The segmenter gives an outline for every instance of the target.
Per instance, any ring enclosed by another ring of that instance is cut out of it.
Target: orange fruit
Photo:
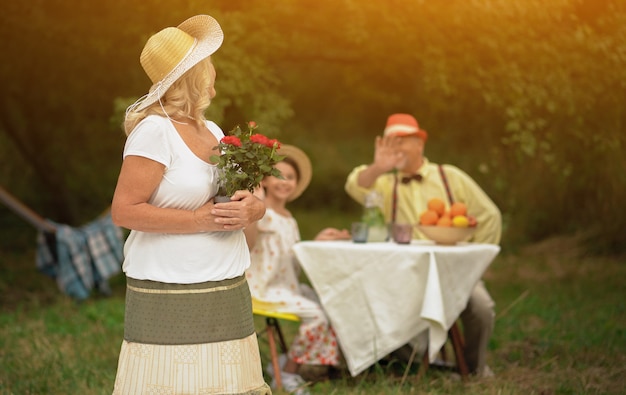
[[[451,205],[450,210],[450,214],[453,219],[456,216],[466,216],[467,214],[467,207],[465,203],[460,202],[456,202]]]
[[[445,210],[445,204],[442,199],[437,198],[433,198],[428,201],[427,206],[428,209],[434,211],[439,215],[437,216],[441,216],[444,214]]]
[[[438,226],[447,227],[451,227],[452,225],[452,221],[450,217],[445,215],[441,217],[440,217],[436,224]]]
[[[438,214],[435,211],[431,210],[427,210],[421,214],[420,217],[420,224],[425,225],[435,225],[437,222],[439,218]]]

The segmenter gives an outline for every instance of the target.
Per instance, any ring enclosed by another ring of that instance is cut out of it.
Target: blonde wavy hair
[[[211,99],[209,93],[214,82],[210,72],[211,58],[207,57],[185,73],[177,80],[172,85],[157,102],[144,109],[137,111],[130,111],[126,114],[123,126],[124,131],[128,136],[139,123],[149,115],[158,115],[170,118],[186,118],[190,117],[194,119],[194,123],[199,127],[203,127],[205,119],[204,113],[211,103]]]

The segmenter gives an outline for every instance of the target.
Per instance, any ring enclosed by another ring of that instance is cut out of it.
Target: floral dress
[[[339,365],[339,349],[335,334],[331,327],[314,291],[308,285],[297,282],[300,270],[292,250],[293,245],[301,240],[296,220],[292,217],[286,217],[268,208],[264,217],[257,223],[258,235],[255,247],[251,250],[251,265],[246,274],[252,296],[263,304],[276,311],[295,314],[302,320],[299,330],[290,348],[289,357],[299,364],[320,365]]]

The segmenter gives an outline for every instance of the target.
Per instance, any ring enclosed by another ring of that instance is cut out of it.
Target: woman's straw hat
[[[312,177],[312,166],[310,160],[304,151],[292,145],[282,144],[281,145],[277,152],[279,155],[283,155],[295,162],[298,168],[297,169],[299,176],[297,184],[295,189],[289,197],[288,201],[294,200],[301,195],[308,186]]]
[[[417,120],[412,115],[408,114],[397,113],[389,116],[387,122],[386,127],[384,130],[384,136],[403,136],[416,135],[426,141],[428,137],[427,132],[419,127]]]
[[[209,15],[197,15],[186,20],[177,27],[169,27],[160,31],[149,38],[140,56],[140,63],[153,84],[148,94],[140,99],[132,106],[132,110],[139,111],[158,101],[174,82],[195,65],[215,52],[221,45],[223,41],[223,33],[217,21]]]

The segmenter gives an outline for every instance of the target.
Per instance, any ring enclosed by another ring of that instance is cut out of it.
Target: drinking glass
[[[397,223],[392,224],[392,236],[394,241],[399,244],[408,244],[411,242],[413,229],[413,225],[409,224]]]
[[[353,242],[358,243],[366,243],[368,236],[368,225],[364,222],[353,222],[351,228],[351,234]]]

